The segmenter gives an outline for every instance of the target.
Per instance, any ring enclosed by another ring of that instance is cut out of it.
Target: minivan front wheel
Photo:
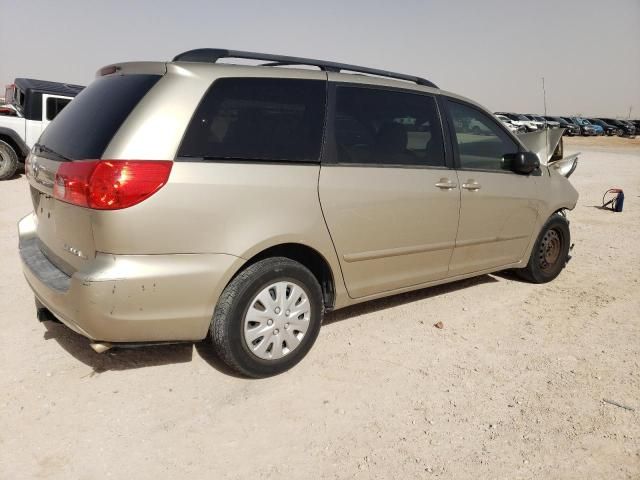
[[[233,369],[245,375],[257,378],[270,376],[286,371],[298,363],[308,353],[318,335],[324,311],[320,286],[314,275],[304,265],[284,257],[272,257],[254,263],[238,274],[223,291],[215,310],[210,330],[213,345],[221,359]]]
[[[532,251],[527,266],[523,269],[516,270],[519,276],[524,279],[533,283],[546,283],[556,278],[565,266],[568,259],[570,243],[570,233],[568,221],[563,215],[557,214],[553,214],[542,228]]]

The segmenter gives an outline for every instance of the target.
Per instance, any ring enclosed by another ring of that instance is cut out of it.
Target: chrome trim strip
[[[346,254],[342,255],[344,260],[349,263],[368,260],[421,253],[449,249],[454,247],[454,241],[450,242],[445,242],[427,245],[418,245],[414,246],[364,252],[358,253]]]
[[[481,239],[470,240],[462,241],[456,241],[456,247],[463,247],[472,246],[489,243],[493,243],[506,241],[513,240],[524,239],[529,238],[529,235],[513,235],[511,236],[504,236],[492,237]]]

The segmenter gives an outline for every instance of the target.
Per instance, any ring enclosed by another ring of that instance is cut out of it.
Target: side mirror
[[[519,152],[511,154],[507,154],[502,157],[506,167],[516,173],[528,175],[540,167],[540,162],[538,156],[532,152]]]

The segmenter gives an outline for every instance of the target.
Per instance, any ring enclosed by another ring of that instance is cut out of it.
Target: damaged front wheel
[[[553,214],[543,227],[534,246],[528,263],[525,268],[516,270],[516,273],[522,278],[533,283],[546,283],[556,278],[560,273],[566,264],[568,260],[570,241],[570,235],[569,224],[565,216],[558,214]]]

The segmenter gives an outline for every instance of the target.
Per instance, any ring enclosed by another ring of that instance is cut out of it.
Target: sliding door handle
[[[441,189],[453,189],[457,187],[457,183],[453,182],[446,178],[441,178],[440,181],[435,184],[435,186]]]
[[[467,183],[462,183],[462,188],[472,191],[480,190],[481,186],[481,185],[474,180],[468,180]]]

